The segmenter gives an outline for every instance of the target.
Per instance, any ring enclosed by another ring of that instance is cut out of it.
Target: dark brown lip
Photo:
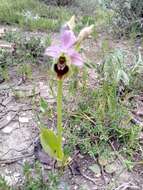
[[[58,79],[62,79],[64,75],[65,75],[69,72],[69,68],[66,64],[64,67],[65,68],[60,69],[58,64],[55,64],[54,66],[54,70],[57,74]]]
[[[69,68],[66,63],[66,57],[64,56],[60,56],[57,63],[54,65],[54,70],[57,74],[57,77],[58,79],[62,79],[65,74],[66,76],[67,72],[68,74]]]

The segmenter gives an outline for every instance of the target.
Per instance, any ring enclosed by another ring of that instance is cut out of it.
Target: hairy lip
[[[69,70],[69,67],[67,65],[63,65],[62,69],[60,66],[59,68],[59,64],[55,64],[54,66],[54,70],[56,73],[58,78],[60,79],[64,78],[62,77],[67,74]]]

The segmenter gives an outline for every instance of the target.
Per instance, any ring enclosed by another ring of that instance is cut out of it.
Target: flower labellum
[[[77,38],[77,40],[76,44],[79,44],[90,35],[93,31],[94,25],[91,25],[91,26],[83,28],[80,32]]]
[[[46,49],[45,54],[46,55],[50,56],[54,58],[56,63],[54,66],[54,71],[56,72],[58,79],[62,79],[63,78],[65,74],[67,74],[70,68],[71,63],[72,64],[79,67],[83,66],[83,61],[81,55],[74,49],[74,45],[76,41],[76,38],[73,32],[74,31],[68,30],[63,30],[61,34],[60,43],[60,44],[55,46],[51,46]]]
[[[66,58],[63,54],[63,56],[60,56],[58,60],[57,64],[54,64],[54,70],[57,74],[58,79],[62,79],[62,77],[66,75],[69,71],[69,68],[66,64]]]

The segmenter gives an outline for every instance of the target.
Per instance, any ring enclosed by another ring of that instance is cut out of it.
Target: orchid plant
[[[56,75],[57,81],[57,131],[56,133],[52,130],[48,128],[41,127],[40,134],[40,139],[44,150],[52,157],[62,166],[65,166],[68,162],[69,158],[65,155],[64,156],[62,137],[63,137],[62,116],[62,96],[63,82],[64,80],[72,70],[72,65],[73,65],[80,68],[83,66],[83,60],[81,54],[79,53],[80,47],[81,42],[91,34],[93,27],[93,25],[83,28],[77,37],[76,37],[73,31],[75,24],[75,16],[72,16],[70,20],[62,27],[61,32],[60,41],[59,45],[53,45],[47,48],[44,54],[53,58],[53,69]]]

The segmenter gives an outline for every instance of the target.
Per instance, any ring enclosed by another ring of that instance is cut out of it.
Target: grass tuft
[[[49,30],[54,31],[59,29],[62,23],[70,17],[70,13],[66,11],[66,8],[60,7],[52,7],[40,2],[37,0],[0,0],[0,23],[9,24],[17,24],[20,26],[30,30],[37,30],[35,29],[42,30]]]

